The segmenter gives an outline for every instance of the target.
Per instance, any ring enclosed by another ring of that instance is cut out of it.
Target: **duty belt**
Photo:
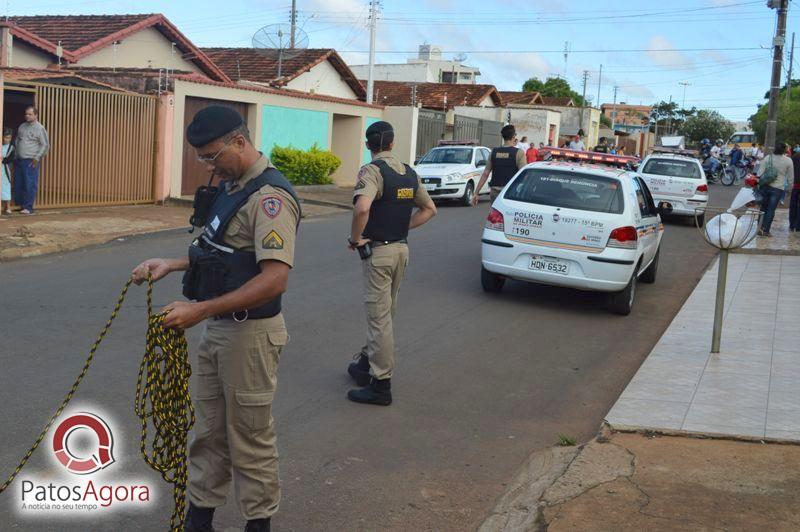
[[[399,243],[406,243],[407,245],[407,239],[401,239],[399,240],[393,240],[389,241],[385,240],[380,240],[376,241],[374,240],[370,241],[370,245],[374,248],[374,247],[378,247],[390,244]]]

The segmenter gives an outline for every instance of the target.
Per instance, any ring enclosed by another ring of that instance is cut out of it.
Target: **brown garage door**
[[[193,195],[198,187],[207,184],[210,174],[208,165],[201,163],[197,160],[195,150],[186,140],[184,134],[183,155],[181,195]],[[247,103],[192,97],[187,97],[185,101],[184,122],[184,132],[197,112],[211,105],[222,105],[232,108],[238,112],[247,120]]]

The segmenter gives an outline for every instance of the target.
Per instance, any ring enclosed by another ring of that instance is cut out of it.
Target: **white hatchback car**
[[[478,146],[456,145],[448,145],[433,148],[415,164],[415,170],[432,199],[458,199],[465,205],[470,205],[481,175],[486,165],[491,152],[488,148]],[[488,179],[486,184],[479,194],[489,194]]]
[[[629,314],[633,304],[637,279],[650,283],[655,282],[663,227],[658,210],[645,183],[636,173],[609,167],[563,162],[538,162],[527,165],[507,184],[495,201],[485,224],[482,239],[482,284],[485,291],[499,292],[507,278],[592,291],[610,292],[608,302],[612,311],[623,315]]]
[[[698,223],[702,226],[705,216],[705,212],[708,202],[708,184],[700,161],[695,158],[679,155],[660,153],[655,153],[648,156],[639,166],[638,171],[644,179],[652,194],[654,202],[658,205],[664,203],[671,207],[671,214],[685,216],[697,217]]]

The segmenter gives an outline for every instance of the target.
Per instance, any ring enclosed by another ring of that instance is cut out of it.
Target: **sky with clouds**
[[[564,76],[580,94],[584,70],[589,72],[586,97],[601,103],[612,102],[615,85],[619,102],[649,104],[671,98],[684,106],[715,109],[732,120],[746,120],[755,110],[769,86],[771,67],[771,42],[775,27],[775,11],[767,8],[765,0],[674,0],[669,2],[618,0],[612,2],[592,0],[557,1],[553,0],[382,0],[376,43],[378,63],[401,63],[415,55],[419,44],[440,45],[446,58],[466,54],[466,64],[480,68],[479,82],[495,84],[500,90],[520,90],[523,82],[530,77]],[[290,21],[291,0],[173,0],[169,2],[149,0],[6,0],[5,11],[11,15],[68,14],[163,13],[199,46],[250,46],[253,34],[262,26]],[[298,22],[307,33],[310,47],[337,49],[350,64],[367,64],[369,44],[368,0],[297,0]],[[787,48],[792,31],[800,31],[800,1],[792,0],[789,13]],[[794,62],[794,78],[800,78],[800,35]],[[565,42],[571,51],[564,57]]]

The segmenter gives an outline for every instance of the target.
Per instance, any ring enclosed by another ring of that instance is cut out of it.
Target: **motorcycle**
[[[709,161],[710,157],[703,161],[702,166],[705,173],[706,179],[709,184],[719,183],[725,174],[726,164],[724,161],[719,161],[716,170],[712,171],[712,165]]]
[[[721,177],[721,183],[726,186],[729,186],[740,183],[748,174],[754,173],[755,163],[755,159],[748,157],[746,157],[737,162],[735,165],[728,165],[725,169]]]

